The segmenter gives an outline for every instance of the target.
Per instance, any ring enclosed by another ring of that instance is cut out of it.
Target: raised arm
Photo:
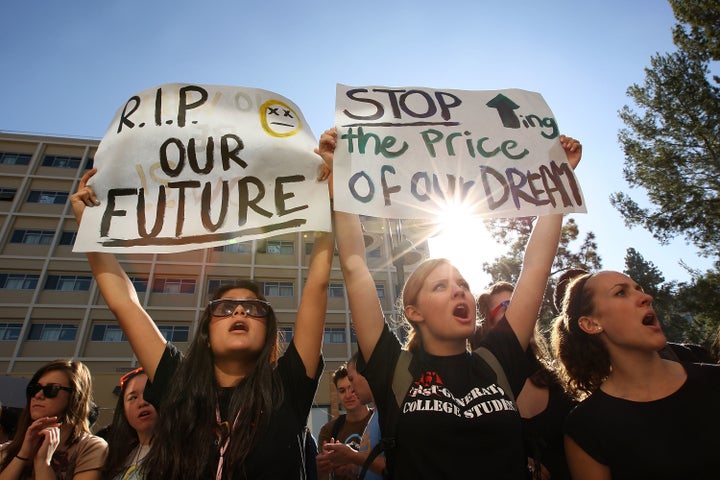
[[[514,331],[522,347],[527,348],[533,333],[559,242],[563,216],[561,213],[538,217],[526,247],[521,273],[517,282],[509,305],[506,312],[506,317]],[[582,154],[582,145],[571,137],[561,136],[560,141],[570,164],[574,169],[579,162]]]
[[[102,294],[108,306],[113,313],[139,361],[152,382],[156,369],[164,350],[166,341],[152,319],[140,304],[135,288],[116,258],[113,254],[98,252],[88,252],[87,256],[91,269]],[[85,174],[80,181],[77,192],[71,196],[71,203],[78,225],[81,221],[83,213],[85,208],[99,205],[97,198],[91,188],[87,184],[88,180],[96,173],[96,169],[92,169]]]
[[[306,369],[307,377],[314,378],[317,372],[321,352],[327,306],[328,286],[333,257],[334,239],[332,233],[316,233],[314,245],[310,260],[307,280],[303,289],[295,326],[293,341]]]
[[[365,359],[369,359],[384,327],[384,319],[374,280],[367,266],[361,223],[357,215],[340,212],[334,212],[335,233],[344,280],[354,327],[360,351]],[[320,139],[319,147],[316,151],[323,159],[328,167],[332,168],[337,136],[335,129],[330,129],[323,133]]]

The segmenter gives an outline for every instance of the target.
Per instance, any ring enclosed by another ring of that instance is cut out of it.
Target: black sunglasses
[[[258,299],[235,299],[223,298],[209,301],[210,315],[217,317],[223,317],[232,315],[239,305],[243,307],[248,316],[259,318],[267,317],[271,310],[271,304],[266,301]]]
[[[47,398],[55,398],[62,389],[68,392],[73,392],[72,388],[63,386],[58,384],[54,384],[42,385],[38,383],[29,383],[26,388],[26,393],[28,398],[34,397],[39,391],[43,390],[43,395]]]

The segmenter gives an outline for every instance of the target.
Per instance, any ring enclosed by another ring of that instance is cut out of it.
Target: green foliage
[[[703,273],[695,272],[690,283],[677,285],[676,298],[680,309],[688,313],[690,321],[681,338],[685,341],[701,344],[710,347],[715,338],[720,327],[720,272],[710,270]]]
[[[680,235],[699,248],[703,256],[720,256],[720,93],[718,76],[711,80],[709,70],[710,61],[719,59],[720,2],[698,0],[670,1],[679,21],[673,32],[679,51],[653,56],[643,85],[632,85],[627,92],[637,106],[637,112],[626,105],[618,113],[626,126],[618,135],[625,154],[624,177],[631,186],[643,189],[651,206],[643,206],[627,193],[617,192],[610,196],[611,203],[624,215],[626,224],[643,226],[662,242]]]

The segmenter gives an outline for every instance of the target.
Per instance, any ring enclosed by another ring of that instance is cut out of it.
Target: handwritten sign
[[[441,90],[426,88],[353,87],[337,85],[335,124],[339,132],[334,163],[335,208],[342,211],[386,218],[433,219],[449,208],[462,207],[476,215],[488,217],[513,217],[586,211],[582,193],[558,139],[561,132],[553,115],[540,94],[516,89],[488,91]]]
[[[275,93],[258,89],[224,86],[169,84],[134,94],[117,112],[95,155],[95,165],[99,170],[90,182],[101,203],[99,207],[86,208],[73,251],[174,252],[209,247],[303,230],[327,231],[331,229],[328,186],[316,181],[321,160],[313,151],[317,142],[299,108],[289,100]]]

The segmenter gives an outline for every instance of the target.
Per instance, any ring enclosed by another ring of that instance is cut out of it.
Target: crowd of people
[[[497,283],[476,298],[458,269],[445,259],[424,260],[405,281],[400,302],[409,337],[403,345],[386,323],[372,274],[367,264],[359,216],[336,211],[333,234],[317,234],[291,342],[281,355],[277,319],[272,307],[253,280],[223,286],[212,296],[186,353],[166,341],[138,299],[132,283],[113,254],[92,251],[86,255],[99,289],[142,365],[119,379],[120,392],[112,421],[103,438],[91,433],[92,387],[89,369],[79,361],[59,360],[45,365],[32,376],[14,437],[0,446],[0,480],[39,479],[113,480],[148,479],[445,479],[468,478],[511,479],[703,479],[716,477],[712,460],[719,447],[720,366],[687,361],[671,353],[649,296],[627,275],[612,271],[568,271],[557,280],[554,299],[557,310],[549,345],[536,322],[560,237],[562,214],[537,217],[516,284]],[[357,340],[357,353],[331,375],[344,412],[323,426],[316,438],[307,431],[307,419],[324,365],[321,352],[329,277],[336,244]],[[79,224],[85,209],[100,204],[88,183],[95,170],[85,174],[70,202]],[[324,161],[319,180],[331,179],[337,132],[333,128],[323,133],[316,152]],[[583,147],[573,138],[561,136],[559,141],[573,169],[579,164]]]

